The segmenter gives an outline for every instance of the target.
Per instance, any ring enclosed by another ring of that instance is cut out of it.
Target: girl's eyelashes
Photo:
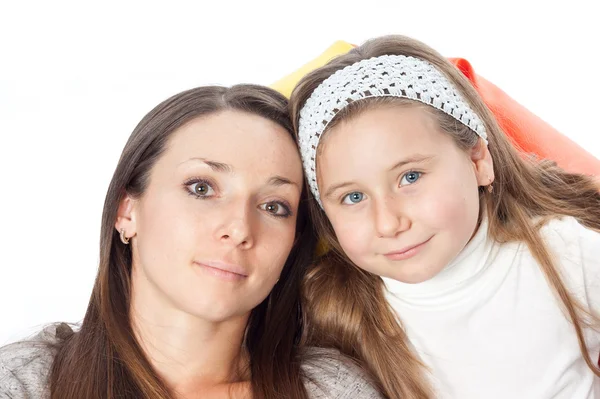
[[[414,184],[422,177],[423,173],[419,171],[412,170],[402,174],[399,184],[400,187]],[[342,196],[342,197],[340,202],[345,205],[353,205],[357,204],[361,202],[365,199],[365,194],[359,191],[353,191]]]
[[[216,193],[212,183],[206,179],[198,178],[194,178],[185,182],[184,185],[189,194],[197,198],[202,199],[213,197]]]
[[[341,203],[347,205],[353,205],[361,202],[364,198],[364,194],[361,192],[355,191],[357,192],[352,192],[347,194],[342,197]]]
[[[422,172],[416,171],[409,171],[402,175],[399,185],[400,186],[410,185],[415,183],[421,178],[422,174]]]

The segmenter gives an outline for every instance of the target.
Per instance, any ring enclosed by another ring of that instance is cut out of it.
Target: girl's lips
[[[431,236],[430,238],[423,242],[419,244],[406,247],[396,251],[389,252],[383,255],[387,258],[391,260],[403,260],[408,259],[414,256],[419,253],[422,248],[431,240]]]

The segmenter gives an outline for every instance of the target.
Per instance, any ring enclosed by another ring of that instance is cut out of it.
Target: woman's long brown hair
[[[161,155],[170,136],[176,129],[195,118],[225,110],[236,110],[255,114],[276,122],[292,134],[286,99],[271,89],[252,85],[238,85],[230,88],[216,87],[201,87],[178,94],[163,102],[146,115],[134,130],[125,146],[107,192],[102,216],[99,269],[85,317],[79,330],[64,339],[58,346],[50,377],[51,399],[174,398],[174,395],[157,374],[135,338],[129,314],[131,295],[131,248],[122,244],[114,227],[120,201],[125,193],[135,197],[142,195],[147,186],[150,170]],[[301,201],[297,220],[296,243],[285,265],[279,282],[267,298],[251,312],[244,343],[250,360],[251,385],[254,398],[308,398],[301,377],[298,347],[302,321],[299,290],[299,281],[312,257],[315,241],[305,201]],[[306,188],[302,196],[306,199]]]
[[[527,244],[572,323],[585,362],[596,375],[600,373],[586,347],[582,329],[589,326],[598,327],[598,315],[591,315],[588,310],[571,296],[560,276],[551,253],[539,233],[539,226],[553,217],[572,216],[588,228],[600,230],[600,196],[597,185],[590,177],[564,171],[551,162],[527,158],[515,150],[476,91],[462,74],[442,56],[421,42],[402,36],[387,36],[371,40],[334,60],[304,77],[294,91],[290,103],[293,122],[297,131],[300,111],[306,101],[319,84],[338,70],[364,59],[389,54],[411,56],[426,60],[443,72],[458,89],[484,123],[488,134],[489,148],[494,164],[494,191],[480,190],[481,202],[489,220],[489,234],[497,242],[521,241]],[[311,196],[310,211],[318,233],[330,250],[306,275],[303,285],[306,316],[306,342],[311,345],[336,347],[343,353],[356,359],[373,374],[384,394],[391,398],[415,399],[433,397],[426,368],[412,349],[400,321],[402,315],[396,315],[387,302],[383,282],[379,277],[361,270],[346,257],[324,212]],[[408,100],[391,98],[359,100],[340,112],[328,127],[367,109],[390,103],[400,106],[421,106],[434,116],[443,130],[452,136],[459,147],[467,150],[477,144],[477,137],[474,132],[458,123],[453,118],[426,105],[418,105]]]

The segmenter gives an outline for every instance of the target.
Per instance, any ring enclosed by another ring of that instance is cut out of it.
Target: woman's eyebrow
[[[233,168],[231,165],[224,163],[207,159],[200,157],[194,157],[182,162],[181,164],[191,161],[198,161],[203,163],[210,167],[213,171],[217,172],[226,173],[233,173]]]

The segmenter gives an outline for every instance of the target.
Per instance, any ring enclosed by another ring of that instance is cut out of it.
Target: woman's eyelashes
[[[185,182],[184,185],[188,193],[193,196],[199,199],[204,199],[215,196],[216,192],[214,188],[214,184],[206,179],[197,178],[193,178]]]
[[[282,201],[270,201],[259,205],[259,208],[265,211],[275,217],[282,218],[286,218],[292,216],[291,206],[287,203]]]
[[[199,199],[206,199],[216,197],[218,188],[215,183],[203,178],[193,178],[186,181],[184,184],[185,189],[189,195]],[[279,218],[286,218],[293,215],[292,206],[286,201],[276,200],[261,203],[258,208],[270,215]]]

